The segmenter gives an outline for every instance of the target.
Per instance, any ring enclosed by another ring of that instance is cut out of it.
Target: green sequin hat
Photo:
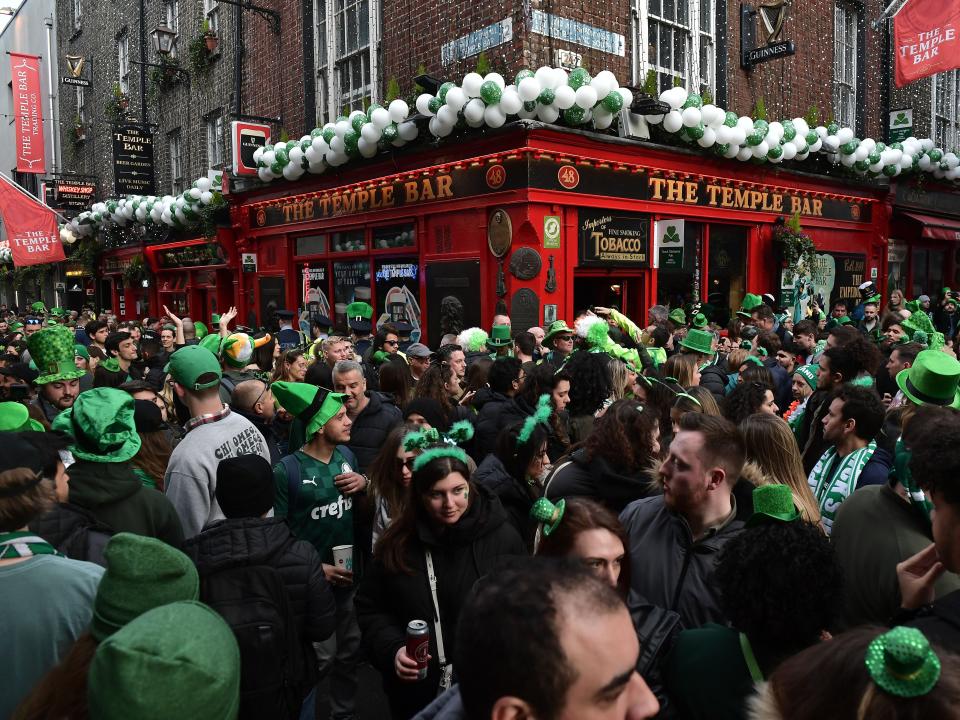
[[[686,325],[686,314],[682,308],[675,308],[669,313],[668,318],[672,321],[677,325]]]
[[[549,536],[559,525],[563,517],[565,509],[565,500],[561,499],[555,504],[545,497],[542,497],[535,501],[530,511],[530,518],[543,525],[542,531],[545,536]]]
[[[688,332],[680,344],[682,347],[703,355],[712,355],[713,351],[712,347],[713,337],[712,333],[707,331],[693,328]]]
[[[562,320],[556,320],[548,326],[544,339],[544,343],[549,342],[555,335],[562,334],[573,334],[575,331],[571,328]]]
[[[0,432],[15,432],[28,431],[45,432],[43,425],[36,420],[30,418],[27,406],[22,403],[16,402],[0,402]]]
[[[931,691],[938,681],[941,673],[941,663],[923,633],[915,628],[900,626],[880,635],[872,641],[868,647],[865,661],[869,674],[878,687],[891,694],[899,697],[910,698],[922,696]]]
[[[761,296],[753,293],[746,293],[742,302],[741,309],[737,311],[737,315],[738,315],[745,319],[750,319],[752,316],[752,311],[764,304]]]
[[[128,461],[136,455],[141,446],[141,439],[136,429],[134,417],[135,403],[131,395],[117,388],[99,387],[80,393],[72,406],[58,414],[51,425],[54,430],[64,432],[72,436],[74,440],[69,449],[76,458],[90,462],[107,463],[119,463]]]
[[[84,375],[85,371],[76,367],[75,360],[75,338],[73,333],[64,326],[53,326],[38,331],[26,338],[31,358],[35,363],[40,374],[34,384],[41,385],[80,378]]]
[[[702,313],[698,313],[694,315],[691,321],[691,327],[696,329],[703,330],[707,329],[708,322],[706,316]]]
[[[773,522],[793,522],[799,519],[800,515],[795,506],[792,490],[789,486],[783,484],[775,483],[754,488],[752,495],[753,505],[753,513],[746,523],[747,527]]]

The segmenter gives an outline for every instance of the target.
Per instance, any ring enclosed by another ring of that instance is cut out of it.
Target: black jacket
[[[822,421],[829,409],[829,399],[831,391],[817,389],[809,399],[801,423],[801,427],[797,435],[798,445],[801,451],[804,472],[808,475],[829,445],[823,438],[823,425]]]
[[[92,562],[106,568],[104,553],[106,545],[113,533],[110,528],[99,522],[92,513],[76,505],[68,503],[58,503],[46,513],[29,523],[29,529],[45,540],[60,552],[71,559]]]
[[[489,489],[498,497],[506,512],[510,522],[531,551],[536,525],[530,518],[529,513],[535,498],[527,484],[517,480],[510,475],[500,459],[495,454],[489,454],[482,461],[472,476],[472,481]]]
[[[769,369],[773,377],[775,386],[772,389],[775,401],[781,413],[786,411],[792,401],[792,376],[787,373],[785,369],[781,367],[775,358],[767,358],[764,362],[764,366]]]
[[[651,477],[644,471],[631,474],[624,474],[621,468],[610,464],[603,458],[598,456],[588,459],[585,448],[580,448],[554,467],[545,483],[544,495],[552,500],[570,497],[586,497],[599,501],[615,513],[619,513],[632,501],[646,497],[651,493]]]
[[[333,593],[324,575],[320,555],[310,543],[296,539],[291,533],[283,518],[235,518],[215,522],[185,543],[184,551],[196,564],[201,578],[215,572],[237,567],[263,565],[274,568],[281,576],[287,591],[291,609],[298,623],[301,636],[305,642],[319,642],[328,638],[335,630],[336,606]]]
[[[377,557],[361,582],[356,598],[357,615],[365,649],[383,676],[385,690],[394,711],[394,720],[414,715],[435,697],[439,681],[439,665],[432,597],[426,570],[425,549],[430,549],[435,571],[445,652],[448,663],[455,656],[457,622],[461,608],[477,580],[491,571],[504,556],[525,554],[524,544],[510,523],[500,501],[483,486],[475,485],[469,508],[456,525],[443,531],[424,524],[418,524],[416,535],[407,544],[405,560],[413,574],[392,573],[385,568],[381,557]],[[427,679],[416,683],[400,682],[394,669],[395,654],[405,643],[406,624],[415,618],[430,622],[430,664]]]
[[[728,378],[725,368],[717,364],[711,364],[701,370],[700,385],[710,391],[719,404],[723,403],[726,396],[726,390]]]
[[[960,653],[960,591],[955,591],[940,598],[930,605],[908,614],[911,618],[902,623],[921,630],[929,640],[954,653]]]
[[[402,412],[393,402],[392,396],[384,393],[367,391],[369,401],[367,405],[354,420],[351,432],[351,439],[347,446],[355,453],[360,467],[355,470],[364,473],[376,456],[391,431],[402,422]]]
[[[497,438],[501,430],[525,419],[528,414],[524,411],[515,398],[509,397],[491,390],[489,396],[485,398],[475,423],[475,435],[473,439],[474,458],[479,464],[487,454],[494,452],[496,445]]]

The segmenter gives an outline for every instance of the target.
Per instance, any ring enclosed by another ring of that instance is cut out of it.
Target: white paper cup
[[[338,569],[352,572],[353,568],[353,545],[342,545],[340,546],[333,546],[332,551],[334,560],[334,564]]]

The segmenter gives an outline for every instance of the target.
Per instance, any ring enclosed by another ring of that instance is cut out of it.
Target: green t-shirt
[[[292,512],[288,512],[288,480],[285,466],[279,462],[274,468],[276,495],[274,509],[276,516],[286,516],[292,532],[297,538],[311,542],[321,555],[323,562],[333,563],[332,550],[334,546],[354,544],[352,508],[353,499],[341,493],[334,483],[335,476],[354,470],[339,451],[335,449],[329,463],[324,463],[298,450],[293,455],[300,467],[300,484]]]

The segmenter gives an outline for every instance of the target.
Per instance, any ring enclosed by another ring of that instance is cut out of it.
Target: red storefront
[[[773,238],[775,222],[798,211],[804,228],[817,245],[824,300],[856,296],[859,283],[886,275],[887,226],[886,189],[716,159],[697,153],[580,132],[521,123],[432,149],[424,143],[380,162],[360,163],[333,176],[279,184],[230,196],[239,254],[247,261],[239,279],[240,315],[249,324],[261,324],[276,307],[310,309],[340,320],[349,301],[370,298],[377,321],[406,319],[425,331],[425,341],[436,344],[440,337],[440,303],[451,294],[463,303],[465,325],[490,325],[498,300],[506,302],[516,328],[547,324],[553,318],[572,320],[576,310],[593,305],[616,305],[639,321],[653,303],[677,304],[695,297],[719,307],[736,309],[744,293],[779,290],[782,250]]]
[[[897,184],[890,197],[893,203],[888,254],[889,272],[887,289],[901,288],[910,300],[924,293],[935,299],[943,287],[960,288],[960,191],[928,180],[922,187],[909,180]]]
[[[146,268],[144,264],[143,249],[140,245],[134,245],[104,252],[100,258],[101,302],[105,307],[109,307],[119,320],[131,320],[141,318],[148,314],[150,301]]]

